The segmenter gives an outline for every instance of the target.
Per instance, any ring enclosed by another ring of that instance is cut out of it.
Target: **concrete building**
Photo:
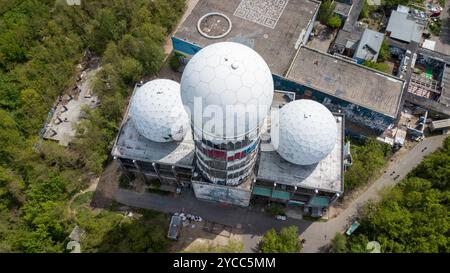
[[[450,129],[450,119],[445,119],[443,120],[438,120],[431,122],[431,126],[430,127],[432,131],[439,130],[441,130],[444,134],[448,134],[448,133]]]
[[[133,122],[128,108],[112,150],[113,157],[119,164],[124,174],[130,177],[136,177],[144,181],[147,187],[164,191],[183,192],[192,188],[199,199],[225,203],[241,206],[248,206],[251,199],[262,199],[302,208],[305,212],[318,215],[344,192],[343,167],[344,116],[339,113],[333,114],[336,119],[337,133],[336,143],[329,155],[316,164],[303,166],[291,163],[281,157],[271,143],[271,123],[272,117],[276,117],[280,108],[294,100],[296,94],[282,91],[275,91],[271,108],[271,113],[264,122],[261,128],[260,145],[258,151],[258,159],[251,177],[237,186],[229,186],[211,182],[205,179],[199,179],[196,164],[195,146],[191,129],[186,133],[181,141],[173,142],[154,142],[140,135]],[[131,101],[141,86],[136,85]]]
[[[366,135],[371,134],[355,126],[366,128],[376,132],[384,131],[397,117],[401,108],[404,85],[404,81],[394,77],[341,58],[305,47],[299,50],[299,57],[295,59],[285,79],[275,82],[275,87],[280,90],[296,91],[297,97],[313,99],[324,104],[333,112],[340,111],[345,114],[346,122],[346,129],[351,132]]]
[[[419,48],[416,53],[417,58],[413,65],[414,70],[410,77],[410,81],[405,96],[406,101],[422,107],[427,110],[437,113],[442,116],[442,118],[450,117],[450,56],[438,52],[423,48]]]

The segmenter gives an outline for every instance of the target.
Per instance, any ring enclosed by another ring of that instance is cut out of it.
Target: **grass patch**
[[[76,198],[75,199],[71,205],[71,209],[74,210],[76,210],[83,206],[89,205],[93,197],[94,193],[95,192],[87,192],[85,193],[80,195]]]
[[[385,62],[379,62],[365,61],[364,60],[363,65],[376,70],[389,74],[390,73],[390,69],[388,64]]]
[[[219,245],[212,243],[214,242],[209,242],[195,245],[186,250],[182,251],[182,253],[242,253],[244,248],[244,246],[243,242],[237,240],[231,239],[230,238],[227,245]]]

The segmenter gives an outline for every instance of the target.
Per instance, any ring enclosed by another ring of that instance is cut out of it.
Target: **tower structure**
[[[237,186],[252,174],[258,155],[260,140],[260,129],[272,103],[274,88],[272,76],[269,67],[259,54],[252,49],[244,45],[231,42],[222,42],[207,46],[194,55],[185,68],[181,81],[181,92],[182,102],[190,113],[192,133],[195,143],[196,167],[206,179],[215,184],[230,186]]]

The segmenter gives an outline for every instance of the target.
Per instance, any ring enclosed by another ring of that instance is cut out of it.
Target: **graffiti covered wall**
[[[394,122],[394,118],[385,115],[338,98],[300,84],[291,81],[277,75],[273,75],[275,90],[291,91],[296,93],[296,99],[311,99],[321,103],[334,112],[340,111],[345,114],[346,119],[348,119],[352,122],[371,129],[382,132],[392,123]]]
[[[229,187],[210,183],[196,182],[192,181],[192,184],[196,198],[231,204],[245,207],[249,205],[250,200],[251,196],[251,192],[252,191],[236,187]]]

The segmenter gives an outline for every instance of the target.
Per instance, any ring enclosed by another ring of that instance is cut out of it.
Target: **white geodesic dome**
[[[183,103],[190,111],[192,124],[206,135],[222,138],[231,138],[243,135],[259,126],[267,115],[273,99],[274,87],[272,75],[268,66],[261,56],[252,49],[242,44],[230,42],[221,42],[207,46],[195,54],[185,67],[181,81],[181,95]],[[219,114],[211,114],[218,111],[222,112]]]
[[[130,109],[130,115],[133,122],[139,133],[147,139],[157,142],[163,142],[178,141],[182,140],[189,127],[189,121],[188,116],[184,109],[181,99],[180,92],[180,85],[176,82],[164,79],[157,79],[146,83],[137,89],[132,98]]]
[[[281,157],[290,162],[299,165],[309,165],[317,163],[326,157],[333,149],[336,143],[337,135],[337,128],[336,119],[326,107],[316,101],[303,99],[290,102],[279,110],[279,121],[272,121],[271,135],[272,143]]]

